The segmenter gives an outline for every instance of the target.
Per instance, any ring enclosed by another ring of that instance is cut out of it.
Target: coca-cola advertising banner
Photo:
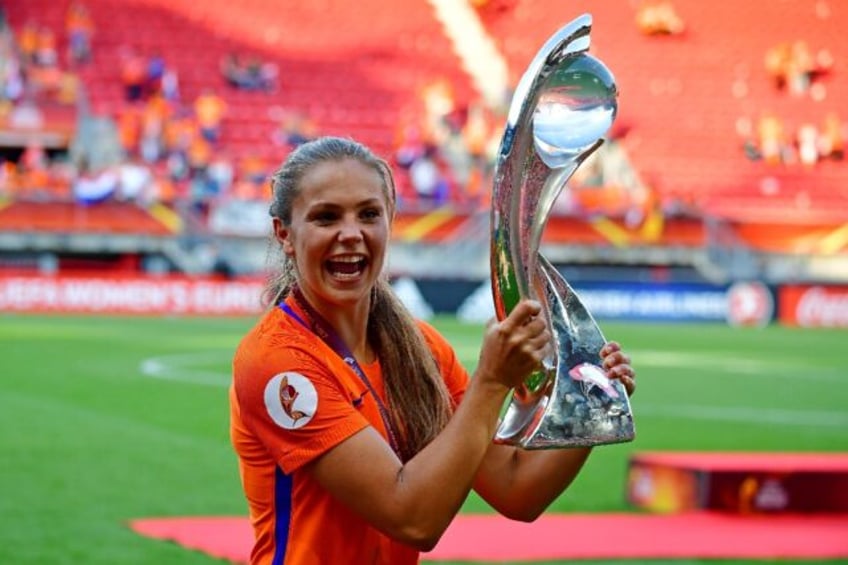
[[[785,325],[805,327],[829,327],[848,328],[848,286],[822,286],[791,285],[778,288],[779,321]]]
[[[0,277],[0,312],[54,312],[77,313],[144,314],[227,315],[255,314],[260,311],[261,281],[251,280],[242,281],[232,280],[196,279],[185,277],[152,278],[96,276],[82,277],[62,276],[50,277],[28,276]]]

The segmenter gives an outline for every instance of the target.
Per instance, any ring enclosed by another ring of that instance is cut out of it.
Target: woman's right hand
[[[534,371],[540,368],[542,361],[550,352],[551,335],[547,328],[546,320],[542,314],[540,303],[534,300],[522,300],[515,306],[510,314],[502,321],[491,319],[486,328],[475,377],[492,381],[510,389],[518,386]]]

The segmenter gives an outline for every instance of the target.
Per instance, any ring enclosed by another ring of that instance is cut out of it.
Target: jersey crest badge
[[[301,428],[309,422],[316,412],[318,401],[317,392],[309,379],[299,373],[291,372],[286,372],[274,376],[267,384],[264,391],[264,400],[268,413],[275,423],[285,429],[294,429]]]

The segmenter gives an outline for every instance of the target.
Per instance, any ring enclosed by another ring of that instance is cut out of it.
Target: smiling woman
[[[388,164],[362,145],[346,138],[324,137],[297,147],[273,178],[270,214],[280,258],[265,292],[268,309],[240,342],[233,361],[233,385],[230,390],[231,436],[239,460],[242,485],[249,505],[254,535],[251,563],[418,563],[420,551],[432,550],[472,489],[504,517],[534,521],[575,478],[589,454],[589,449],[528,451],[492,441],[504,400],[547,356],[551,338],[537,301],[523,300],[503,319],[486,326],[472,379],[449,343],[431,324],[415,319],[396,295],[383,272],[396,201],[395,186]],[[634,390],[633,370],[617,343],[609,342],[600,353],[601,379],[620,379],[630,394]]]
[[[331,320],[336,309],[348,302],[366,306],[365,300],[381,271],[388,241],[389,227],[394,211],[394,198],[388,198],[385,177],[372,167],[352,158],[337,161],[321,162],[305,172],[299,181],[300,189],[291,202],[291,211],[283,214],[288,217],[288,221],[278,215],[273,218],[274,232],[287,258],[291,259],[300,279],[300,288],[309,304],[314,304],[324,318]],[[365,336],[360,335],[361,348],[367,348]]]

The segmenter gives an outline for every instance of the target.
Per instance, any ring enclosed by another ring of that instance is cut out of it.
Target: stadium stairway
[[[442,23],[446,34],[452,40],[454,48],[461,59],[464,67],[473,79],[484,100],[492,107],[498,107],[503,104],[510,85],[508,79],[508,64],[469,3],[452,0],[429,0],[435,11],[436,18]]]

